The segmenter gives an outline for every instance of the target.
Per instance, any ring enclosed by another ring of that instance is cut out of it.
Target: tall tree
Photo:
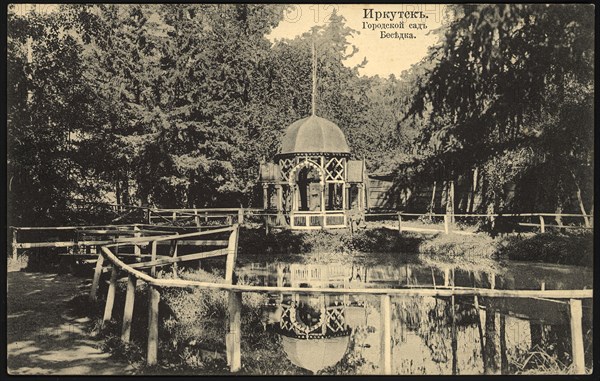
[[[433,69],[418,77],[413,101],[406,114],[410,117],[426,117],[430,123],[421,132],[422,143],[438,141],[442,148],[429,159],[430,164],[447,166],[446,177],[450,179],[475,167],[482,167],[486,186],[487,204],[501,207],[537,209],[546,211],[559,203],[566,204],[583,184],[591,184],[592,147],[593,63],[593,16],[590,7],[579,5],[559,5],[526,4],[494,5],[454,6],[455,18],[447,27],[441,44],[433,49],[429,59],[435,63]],[[505,206],[507,186],[516,182],[519,195]],[[591,187],[584,191],[590,206]],[[519,205],[514,202],[520,199],[527,201]]]

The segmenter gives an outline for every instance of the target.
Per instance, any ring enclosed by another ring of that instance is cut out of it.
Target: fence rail
[[[157,219],[166,220],[165,224],[104,225],[57,227],[13,227],[13,257],[19,248],[93,246],[99,247],[90,293],[90,300],[96,299],[102,274],[109,269],[110,278],[104,310],[103,321],[111,320],[114,305],[117,281],[119,274],[127,275],[127,289],[123,315],[121,340],[128,342],[130,336],[136,285],[139,280],[149,285],[147,361],[149,365],[156,364],[158,357],[158,311],[162,288],[196,288],[220,290],[229,293],[228,312],[228,332],[226,338],[226,351],[230,371],[237,372],[241,367],[241,298],[243,293],[258,293],[285,294],[296,293],[322,295],[364,295],[379,296],[385,324],[391,319],[393,297],[411,296],[428,297],[445,297],[466,296],[496,298],[525,298],[557,300],[568,300],[570,312],[570,321],[573,367],[577,373],[585,373],[582,322],[582,300],[593,298],[593,290],[510,290],[436,287],[432,288],[340,288],[258,286],[233,284],[233,277],[238,249],[239,225],[243,223],[245,215],[264,215],[273,220],[273,214],[261,213],[256,210],[233,209],[224,211],[219,209],[203,210],[206,215],[200,215],[197,210],[178,209],[174,210],[153,211]],[[156,268],[170,266],[176,275],[178,265],[186,262],[222,256],[226,257],[224,283],[217,283],[178,279],[156,278]],[[18,242],[17,232],[40,231],[71,233],[70,241],[44,242]],[[442,214],[395,213],[372,213],[365,216],[398,218],[398,231],[403,232],[402,217],[431,216],[444,218],[445,233],[450,233],[450,215]],[[173,222],[199,218],[212,215],[226,218],[227,226],[174,226]],[[584,215],[543,213],[459,215],[463,217],[539,217],[543,228],[550,225],[544,225],[544,217],[558,216],[579,217]],[[383,372],[391,372],[390,329],[383,329],[386,338],[382,343]],[[178,254],[179,248],[185,245],[201,249],[185,255]],[[159,246],[169,246],[168,253],[159,254]],[[80,239],[80,235],[101,237],[95,240]],[[125,263],[124,258],[134,259],[136,263]],[[133,247],[133,255],[122,249]],[[217,235],[226,235],[226,239],[221,238]]]
[[[403,231],[442,232],[446,234],[453,232],[460,234],[475,234],[458,230],[452,230],[451,226],[456,217],[461,218],[471,218],[476,219],[485,218],[493,220],[500,221],[505,218],[532,218],[537,217],[540,223],[519,222],[515,222],[515,225],[527,227],[539,227],[541,233],[545,233],[547,228],[566,229],[578,229],[591,230],[593,227],[588,218],[594,216],[586,214],[573,214],[567,213],[563,214],[553,213],[511,213],[503,214],[499,213],[479,214],[458,214],[418,213],[391,212],[387,213],[366,213],[364,218],[375,217],[382,217],[397,218],[398,222],[397,226],[400,233]],[[403,217],[442,217],[444,229],[428,228],[419,228],[403,225]],[[582,218],[584,225],[547,224],[545,219],[546,217],[573,218]]]
[[[181,231],[187,229],[198,231],[205,229],[224,228],[234,224],[243,225],[247,216],[259,216],[263,221],[267,234],[272,226],[281,226],[287,224],[284,215],[256,209],[230,208],[190,209],[155,209],[147,208],[148,223],[117,225],[112,224],[76,226],[38,227],[12,227],[12,256],[16,259],[18,249],[43,248],[73,248],[77,249],[100,245],[118,241],[121,236],[147,234],[164,234],[170,231]],[[388,218],[397,220],[396,226],[399,233],[406,231],[437,233],[476,234],[472,232],[453,229],[454,218],[487,218],[499,221],[504,218],[538,218],[540,223],[524,222],[514,222],[517,226],[539,228],[539,232],[545,233],[547,229],[594,229],[590,222],[592,214],[553,213],[461,214],[413,213],[399,212],[389,212],[387,213],[367,213],[362,216],[364,220],[372,218]],[[292,228],[314,228],[352,226],[354,219],[351,213],[340,211],[331,211],[327,212],[295,212],[289,214],[289,223]],[[64,232],[73,234],[66,240],[55,239],[38,242],[20,242],[18,238],[19,232]],[[422,217],[443,218],[443,229],[433,227],[417,227],[407,225],[406,217]],[[547,217],[572,218],[582,218],[584,225],[551,224],[546,223]],[[84,239],[95,236],[99,239]]]
[[[371,295],[380,297],[385,325],[391,320],[391,309],[392,297],[403,296],[418,296],[443,297],[466,296],[496,298],[527,298],[568,299],[570,308],[573,365],[577,373],[585,373],[583,341],[581,299],[593,298],[593,290],[510,290],[463,288],[405,288],[401,289],[387,288],[347,288],[285,287],[238,285],[231,282],[232,277],[227,277],[225,283],[217,283],[178,279],[157,279],[152,271],[148,274],[136,269],[159,264],[156,260],[145,265],[139,264],[129,265],[124,262],[105,245],[101,252],[113,267],[113,271],[122,271],[128,275],[128,290],[126,298],[124,318],[122,325],[123,334],[122,339],[128,341],[128,332],[131,322],[131,314],[134,292],[129,290],[129,286],[139,280],[146,282],[149,287],[149,315],[147,361],[149,365],[156,364],[158,356],[158,307],[160,299],[160,288],[199,288],[225,291],[229,293],[228,322],[229,331],[226,338],[226,352],[231,372],[239,371],[241,367],[241,327],[240,323],[241,305],[241,297],[244,292],[279,294],[300,293],[307,294]],[[384,373],[389,374],[391,367],[390,345],[391,333],[388,331],[387,339],[382,342]],[[109,289],[105,312],[105,318],[111,319],[114,287]],[[230,246],[227,264],[233,252]],[[151,237],[155,241],[161,238]],[[232,271],[233,267],[228,267],[228,271]],[[167,265],[168,261],[159,263]]]

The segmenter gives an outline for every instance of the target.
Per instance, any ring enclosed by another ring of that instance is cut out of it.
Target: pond
[[[387,370],[393,374],[468,374],[534,372],[565,372],[571,361],[571,344],[568,301],[542,299],[490,298],[467,296],[443,297],[392,297],[390,306],[384,306],[380,296],[364,295],[316,295],[291,293],[269,295],[268,302],[261,310],[264,329],[277,337],[281,350],[292,364],[316,374],[384,374],[384,357],[391,352],[391,363]],[[358,263],[307,264],[278,262],[270,263],[247,263],[237,268],[238,283],[286,287],[375,288],[456,287],[504,289],[591,289],[593,285],[593,271],[587,268],[530,263],[510,262],[499,263],[494,270],[473,271],[455,264],[414,261],[402,264],[365,266]],[[592,300],[583,300],[583,325],[586,365],[591,368]],[[383,348],[382,333],[386,329],[391,329],[391,349]],[[392,317],[386,323],[386,315]],[[241,332],[243,336],[253,332]]]

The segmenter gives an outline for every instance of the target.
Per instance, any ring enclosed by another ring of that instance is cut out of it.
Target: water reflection
[[[384,374],[387,370],[393,374],[475,374],[512,373],[536,366],[566,365],[570,364],[570,334],[567,303],[561,301],[538,299],[479,298],[470,296],[442,297],[392,297],[388,317],[379,296],[365,295],[312,295],[300,293],[270,295],[268,304],[262,309],[264,328],[280,335],[282,349],[292,364],[316,373]],[[238,281],[245,284],[291,287],[365,288],[372,287],[398,288],[413,287],[470,287],[508,289],[573,289],[592,288],[592,273],[586,269],[514,263],[496,272],[476,272],[458,268],[412,264],[393,266],[330,265],[275,263],[266,264],[254,263],[238,268]],[[584,302],[584,332],[591,331],[591,302]],[[386,319],[391,327],[389,337],[391,345],[386,347]],[[533,349],[543,349],[528,359],[523,354]],[[386,350],[391,358],[391,364],[386,364]],[[586,356],[591,355],[591,341]]]

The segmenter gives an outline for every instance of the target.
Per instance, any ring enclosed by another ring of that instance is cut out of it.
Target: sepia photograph
[[[382,4],[123,3],[19,4],[5,5],[6,59],[6,362],[5,376],[44,376],[383,375],[407,376],[516,375],[589,375],[593,374],[595,5],[591,3]]]

